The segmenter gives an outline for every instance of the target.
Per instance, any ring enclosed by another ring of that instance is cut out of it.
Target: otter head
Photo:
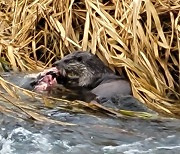
[[[75,86],[87,87],[92,84],[97,79],[103,75],[101,74],[110,73],[114,73],[108,67],[103,64],[103,63],[99,58],[92,54],[87,52],[79,51],[77,51],[70,54],[69,54],[60,60],[54,63],[53,66],[55,66],[61,73],[64,77],[68,79],[69,84],[71,84]]]

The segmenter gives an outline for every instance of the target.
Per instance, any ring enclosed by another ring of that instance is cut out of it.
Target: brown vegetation
[[[102,60],[112,68],[118,70],[121,74],[121,68],[124,68],[132,84],[133,95],[141,101],[160,113],[166,114],[172,116],[180,117],[180,82],[179,77],[180,55],[180,0],[120,0],[53,0],[0,0],[0,60],[2,68],[10,66],[15,71],[35,70],[49,66],[58,58],[62,57],[66,54],[75,50],[89,50],[94,54],[98,55]]]

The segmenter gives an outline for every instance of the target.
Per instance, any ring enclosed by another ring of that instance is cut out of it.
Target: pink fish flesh
[[[60,74],[59,70],[55,67],[52,68],[48,69],[47,69],[40,73],[39,73],[38,77],[39,75],[40,78],[37,83],[34,89],[34,91],[39,92],[49,91],[56,85],[57,85],[56,77],[54,76],[59,75],[60,75]]]

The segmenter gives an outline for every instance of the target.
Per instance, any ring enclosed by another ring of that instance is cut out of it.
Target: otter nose
[[[62,60],[59,60],[52,64],[52,67],[57,67],[55,68],[60,69],[64,68],[64,64]]]
[[[53,63],[52,66],[53,67],[57,67],[59,63],[59,61],[57,61]]]

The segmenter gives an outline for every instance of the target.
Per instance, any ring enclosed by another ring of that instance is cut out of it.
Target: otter
[[[49,86],[52,81],[58,85],[61,85],[77,94],[75,95],[80,97],[78,99],[89,102],[94,100],[106,106],[111,107],[115,107],[119,109],[138,111],[147,112],[150,110],[146,106],[133,97],[132,94],[130,82],[123,77],[117,75],[108,67],[96,56],[88,52],[82,51],[76,51],[72,53],[67,55],[60,60],[54,63],[52,68],[44,72],[39,74],[35,79],[30,78],[31,82],[29,84],[31,88],[38,89],[35,87],[40,85],[39,89],[43,89],[41,85],[45,83],[46,84],[45,89],[52,89],[56,90],[55,86]],[[27,89],[27,84],[25,84]]]
[[[88,52],[80,51],[76,51],[66,56],[60,60],[55,62],[52,67],[56,67],[60,72],[63,72],[64,79],[62,79],[62,76],[56,77],[57,83],[62,84],[66,87],[70,89],[79,89],[78,93],[84,95],[85,101],[97,100],[97,102],[109,107],[115,107],[119,109],[138,111],[147,112],[151,111],[147,107],[132,96],[131,86],[129,81],[122,76],[117,75],[108,67],[96,56]]]
[[[77,88],[85,90],[85,89],[90,91],[94,94],[100,99],[101,98],[106,98],[109,100],[112,96],[117,94],[126,95],[130,95],[131,93],[131,87],[129,81],[125,80],[123,77],[115,75],[113,71],[102,62],[99,58],[92,54],[87,52],[80,51],[76,51],[66,56],[62,59],[58,61],[53,64],[53,67],[55,67],[61,72],[63,72],[64,78],[62,81],[62,76],[56,78],[58,83],[63,85],[68,88],[73,89],[77,89]]]

